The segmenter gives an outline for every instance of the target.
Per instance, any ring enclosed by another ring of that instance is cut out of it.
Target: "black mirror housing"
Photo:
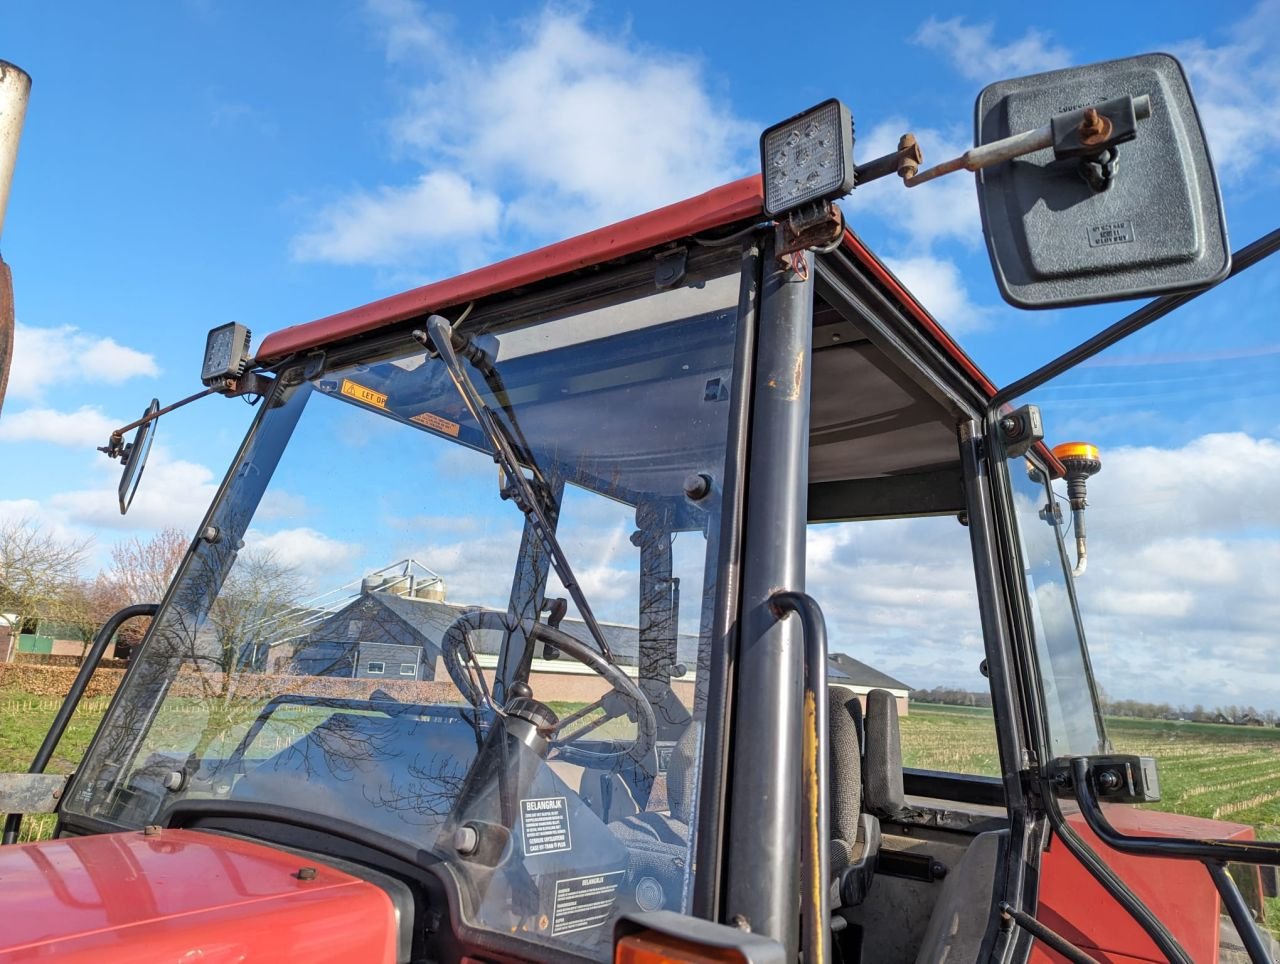
[[[1172,56],[1156,53],[998,82],[983,90],[976,103],[975,142],[978,146],[1052,124],[1058,144],[977,171],[977,188],[985,236],[998,288],[1007,302],[1022,308],[1049,308],[1135,298],[1209,286],[1227,277],[1232,262],[1219,188],[1192,95],[1181,65]],[[1110,130],[1109,112],[1121,125],[1132,124],[1121,140],[1090,155],[1087,146],[1092,138],[1064,128],[1064,115],[1087,114]],[[1133,121],[1133,102],[1150,114]]]
[[[127,513],[143,474],[158,422],[159,406],[158,399],[153,399],[142,417],[147,420],[137,428],[133,441],[126,446],[121,460],[125,465],[118,488],[119,509],[123,516]]]

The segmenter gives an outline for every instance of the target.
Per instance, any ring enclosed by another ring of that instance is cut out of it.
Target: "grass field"
[[[1158,760],[1162,799],[1153,809],[1253,825],[1264,839],[1280,839],[1280,729],[1274,728],[1113,718],[1107,720],[1107,730],[1117,752],[1151,756]],[[964,707],[913,704],[909,715],[901,720],[904,762],[906,766],[994,775],[999,773],[991,711]]]
[[[1153,756],[1159,761],[1162,800],[1152,808],[1252,825],[1263,839],[1280,839],[1280,729],[1112,718],[1107,728],[1117,751]],[[963,707],[914,704],[901,722],[905,766],[993,775],[1000,773],[990,711]],[[25,770],[57,710],[59,701],[0,689],[0,772]],[[49,768],[51,772],[69,773],[76,767],[108,702],[105,697],[85,701],[76,714]],[[41,821],[34,821],[31,832],[40,833]]]

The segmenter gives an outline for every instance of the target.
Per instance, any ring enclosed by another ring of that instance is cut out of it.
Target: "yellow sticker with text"
[[[424,412],[411,417],[411,421],[438,432],[455,437],[459,435],[460,428],[459,424],[448,420],[429,412]]]
[[[380,408],[385,409],[388,396],[347,379],[343,379],[341,387],[341,394],[366,404]]]

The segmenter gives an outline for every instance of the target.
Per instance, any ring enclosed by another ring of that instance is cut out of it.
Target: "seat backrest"
[[[862,759],[862,720],[861,705],[856,695],[841,687],[828,687],[828,724],[830,827],[832,839],[851,847],[856,841],[863,794]]]
[[[882,818],[890,818],[900,813],[905,807],[901,743],[896,697],[887,690],[873,689],[867,695],[865,730],[863,785],[863,806],[866,811]]]

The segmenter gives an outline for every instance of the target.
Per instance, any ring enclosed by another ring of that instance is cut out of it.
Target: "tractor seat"
[[[837,907],[852,907],[862,902],[873,880],[880,843],[879,821],[864,808],[863,720],[859,698],[843,687],[828,687],[829,802],[831,839],[830,865],[837,884]]]
[[[695,781],[701,744],[702,725],[695,721],[687,726],[673,748],[666,775],[667,811],[640,810],[608,824],[609,829],[630,852],[630,868],[622,896],[630,897],[642,911],[667,910],[682,911],[686,867],[690,858],[688,850],[695,797]]]

